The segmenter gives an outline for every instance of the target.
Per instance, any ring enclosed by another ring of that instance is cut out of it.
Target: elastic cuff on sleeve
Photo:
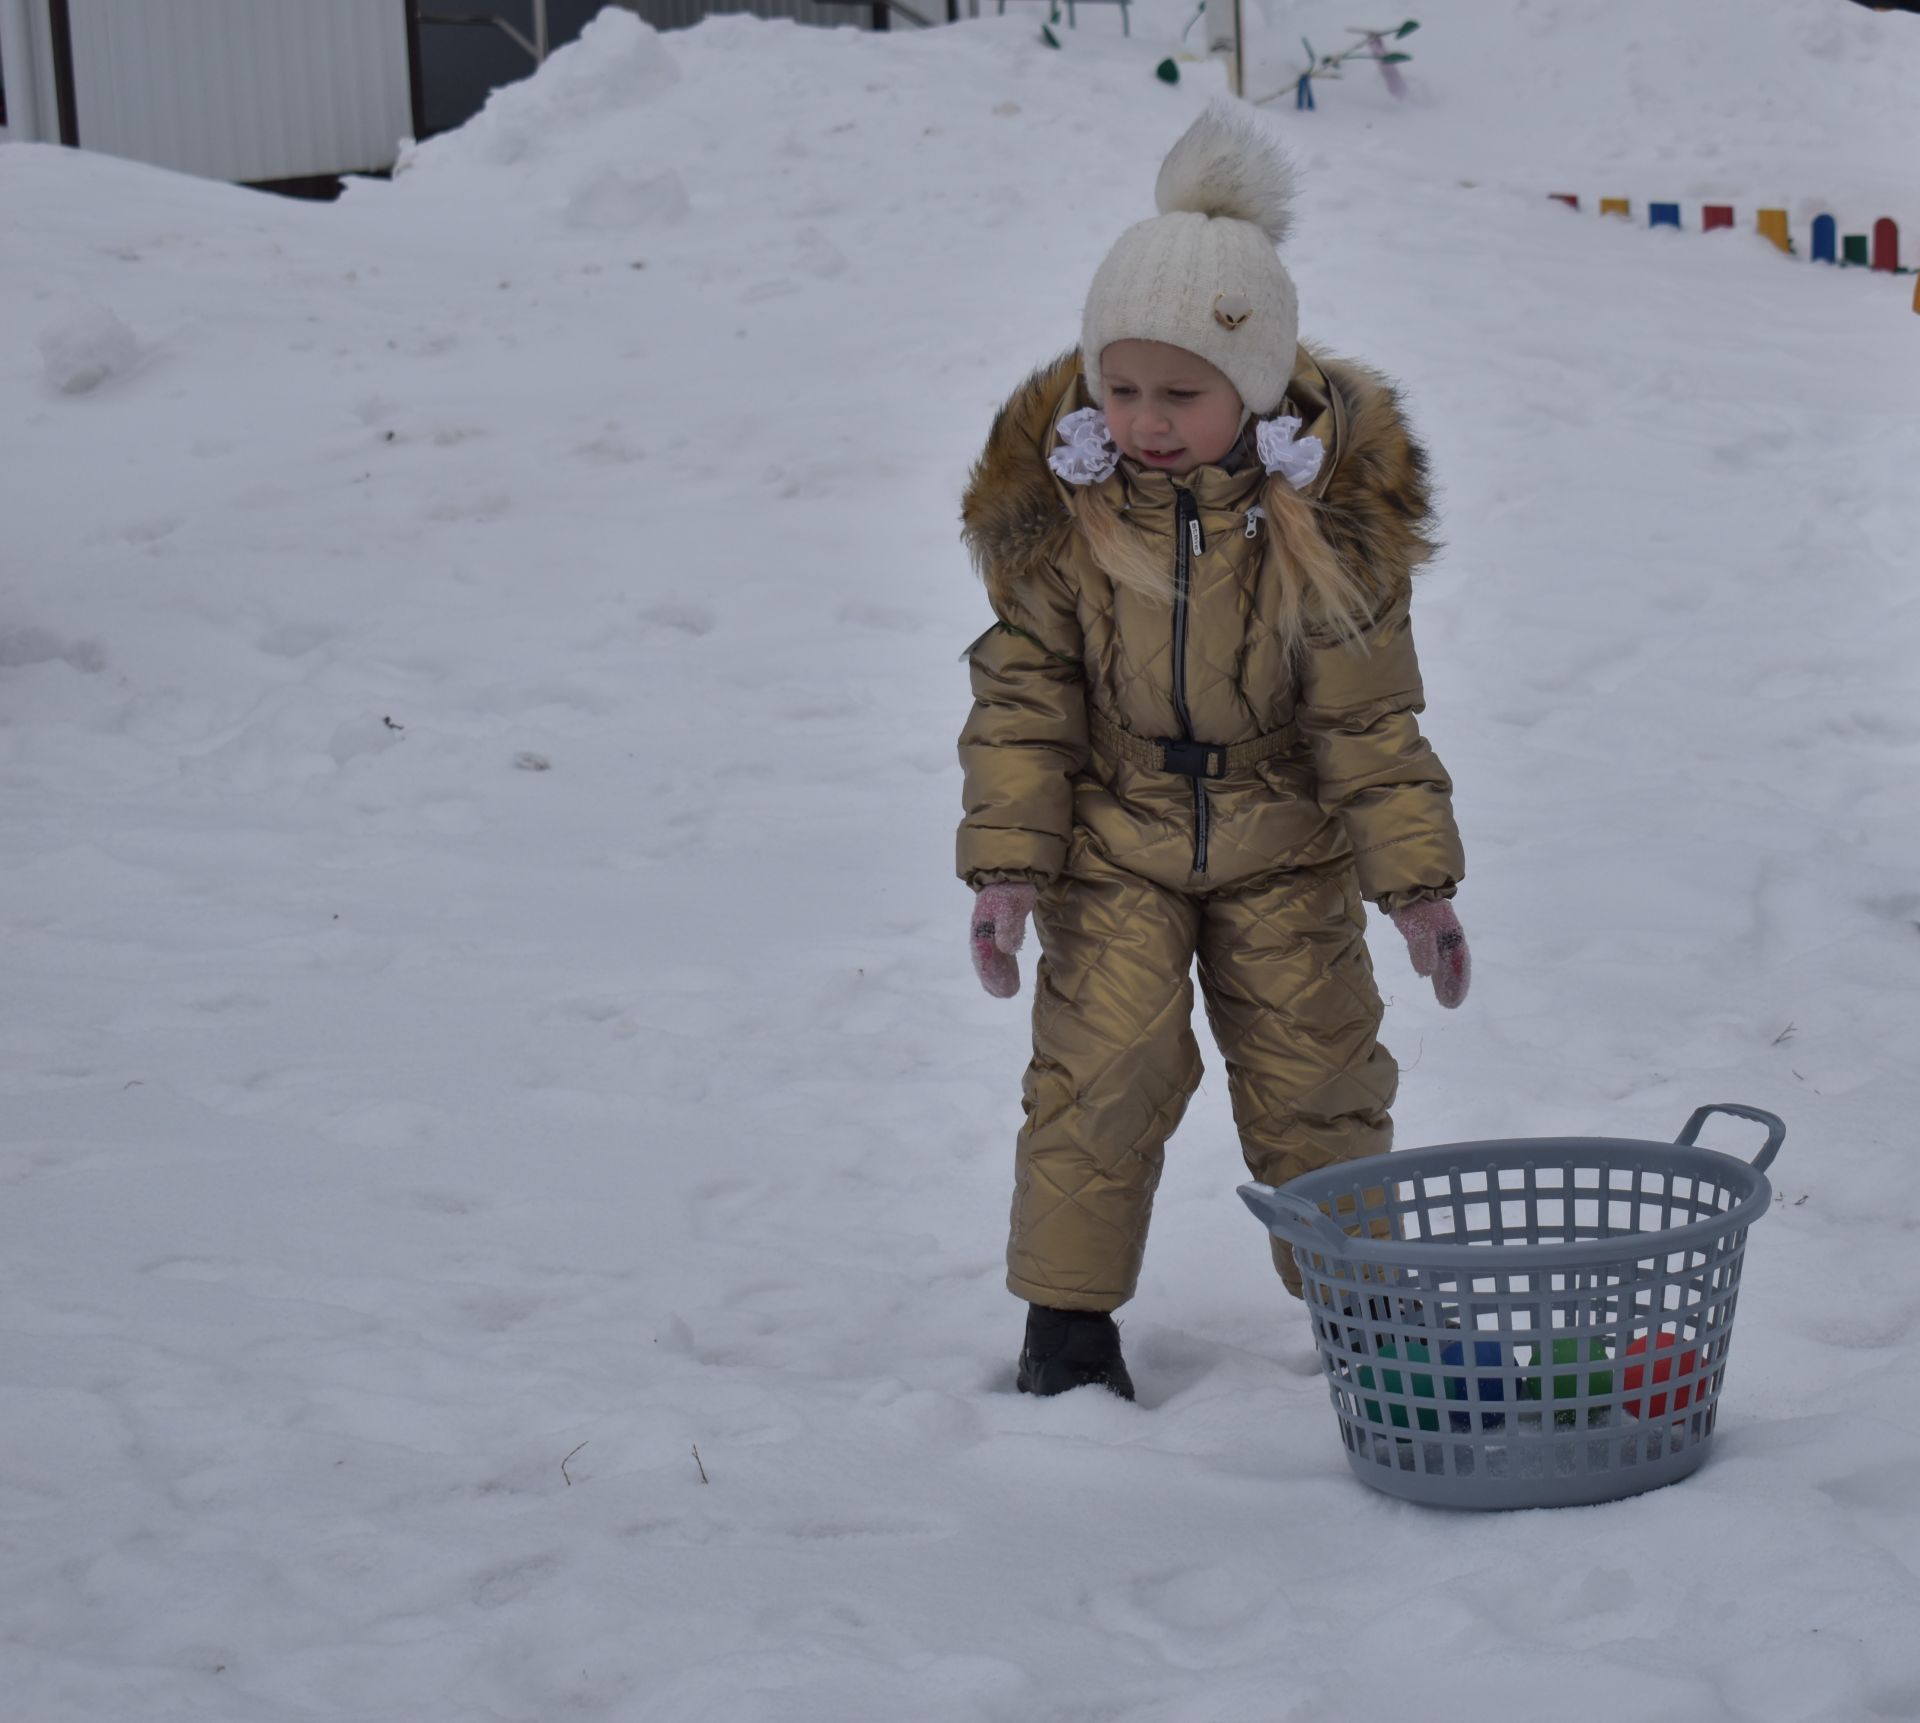
[[[1457,890],[1455,883],[1450,882],[1437,886],[1418,886],[1381,894],[1376,901],[1382,912],[1389,915],[1419,903],[1453,899]]]
[[[1009,883],[1023,883],[1032,885],[1037,890],[1044,890],[1052,881],[1053,876],[1036,870],[989,870],[977,871],[964,877],[969,889],[977,892],[991,885]]]

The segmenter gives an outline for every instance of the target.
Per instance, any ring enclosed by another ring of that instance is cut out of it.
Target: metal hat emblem
[[[1229,331],[1236,330],[1249,319],[1252,309],[1250,303],[1241,295],[1223,293],[1215,296],[1212,309],[1215,320]]]

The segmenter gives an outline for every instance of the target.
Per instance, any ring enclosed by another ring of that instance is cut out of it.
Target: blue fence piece
[[[1837,226],[1835,218],[1824,213],[1814,221],[1812,229],[1812,260],[1833,263],[1837,261]]]
[[[1649,223],[1650,227],[1669,226],[1677,228],[1681,227],[1680,206],[1676,203],[1652,203],[1650,207],[1650,219]]]

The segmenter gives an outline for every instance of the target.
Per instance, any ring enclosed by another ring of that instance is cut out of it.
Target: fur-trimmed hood
[[[1394,598],[1405,594],[1416,571],[1437,552],[1427,457],[1406,424],[1397,393],[1384,377],[1357,364],[1313,351],[1301,345],[1283,409],[1302,418],[1302,436],[1318,436],[1328,452],[1320,473],[1306,491],[1323,505],[1317,519],[1331,546],[1361,588]],[[1058,555],[1071,525],[1064,484],[1047,466],[1059,418],[1087,403],[1077,348],[1035,371],[1001,407],[969,478],[962,506],[963,537],[997,614],[1006,618],[1015,587]]]

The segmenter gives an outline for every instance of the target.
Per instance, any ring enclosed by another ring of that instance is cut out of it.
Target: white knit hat
[[[1246,407],[1256,415],[1271,414],[1282,402],[1295,362],[1299,323],[1295,288],[1275,249],[1290,231],[1293,168],[1248,109],[1218,98],[1172,147],[1157,176],[1155,199],[1161,213],[1126,230],[1095,274],[1083,312],[1082,350],[1087,388],[1095,403],[1105,403],[1099,359],[1107,344],[1124,339],[1153,340],[1181,347],[1208,360],[1231,380]]]

